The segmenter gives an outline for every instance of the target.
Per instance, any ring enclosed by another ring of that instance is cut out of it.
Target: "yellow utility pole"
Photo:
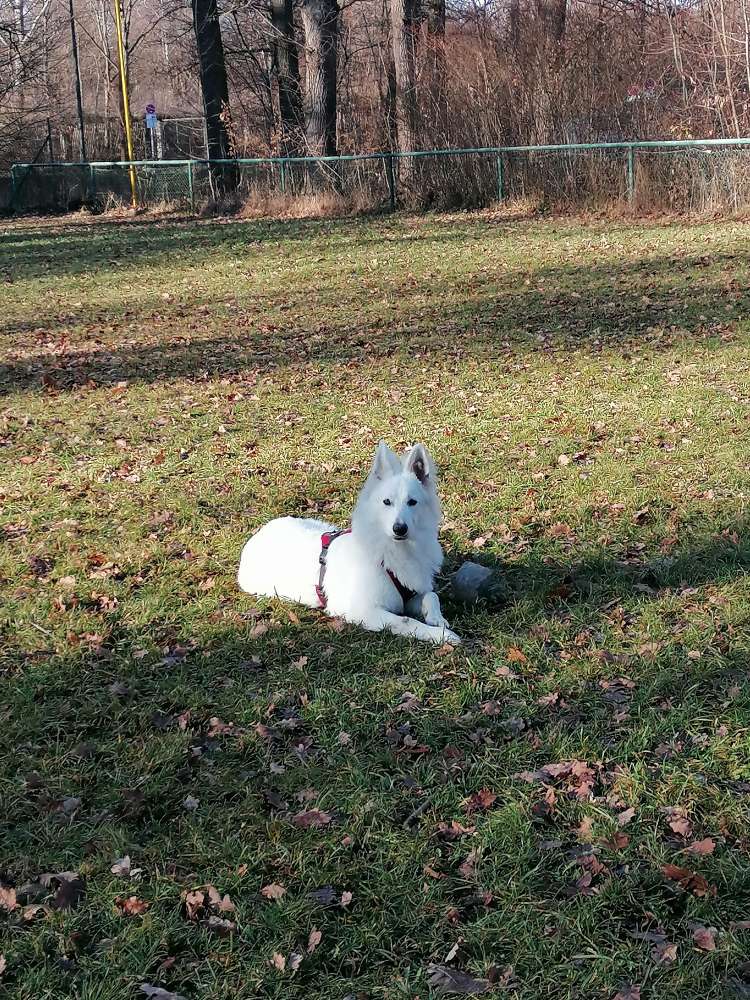
[[[132,207],[137,208],[137,194],[135,169],[132,163],[134,159],[129,103],[125,50],[123,36],[122,16],[120,0],[114,0],[121,89],[128,158],[130,162],[129,171]]]

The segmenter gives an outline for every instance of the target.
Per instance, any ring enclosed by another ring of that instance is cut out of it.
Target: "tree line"
[[[740,136],[746,134],[750,112],[750,0],[174,0],[172,0],[122,0],[125,48],[135,118],[150,101],[181,135],[193,134],[194,153],[206,148],[210,156],[320,155],[387,150],[589,141],[630,138]],[[123,154],[113,0],[0,0],[0,160],[27,159],[48,140],[48,152],[71,160],[82,154],[76,108],[79,81],[88,157],[107,158]]]

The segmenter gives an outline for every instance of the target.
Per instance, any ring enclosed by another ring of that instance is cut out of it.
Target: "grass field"
[[[144,983],[196,1000],[262,997],[289,1000],[428,1000],[452,974],[454,988],[530,1000],[549,998],[699,1000],[750,996],[750,598],[748,537],[750,228],[739,224],[671,225],[507,220],[468,215],[331,222],[7,222],[0,224],[0,588],[0,797],[0,995],[25,1000],[135,998]],[[441,467],[447,570],[469,555],[497,569],[503,588],[483,605],[445,610],[466,644],[451,652],[339,625],[305,609],[254,601],[235,588],[241,542],[263,520],[281,513],[315,513],[345,523],[379,437],[396,446],[423,439]]]

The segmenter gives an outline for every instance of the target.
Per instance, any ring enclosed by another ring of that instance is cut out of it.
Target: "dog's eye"
[[[391,502],[392,503],[390,499],[387,498],[383,500],[384,505],[389,506],[391,506]]]
[[[416,505],[417,505],[418,501],[414,498],[410,498],[407,503],[407,505],[412,507]]]

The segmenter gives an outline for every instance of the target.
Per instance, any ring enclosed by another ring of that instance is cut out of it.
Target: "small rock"
[[[472,603],[478,600],[481,592],[486,589],[489,582],[493,575],[492,571],[486,567],[471,561],[465,561],[451,579],[454,598],[465,603]]]

